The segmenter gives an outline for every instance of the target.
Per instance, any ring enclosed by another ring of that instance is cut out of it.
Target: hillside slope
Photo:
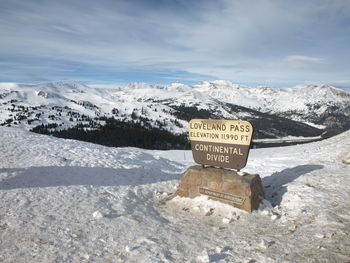
[[[109,146],[138,146],[148,148],[158,148],[163,149],[187,147],[182,137],[186,136],[188,121],[193,118],[234,119],[244,119],[252,122],[254,127],[254,138],[279,138],[289,136],[318,136],[323,133],[325,128],[331,135],[350,128],[350,94],[328,86],[301,86],[290,89],[286,89],[270,87],[260,87],[254,88],[236,85],[226,81],[216,81],[212,82],[203,82],[192,86],[176,83],[164,86],[135,83],[116,89],[96,88],[72,82],[60,82],[31,85],[27,84],[0,83],[0,126],[12,126],[60,137],[77,139],[100,143]],[[101,138],[109,138],[114,132],[124,143],[113,141],[101,141]],[[157,139],[163,138],[158,146],[154,146],[155,137],[150,134],[157,134]],[[132,131],[137,131],[132,138],[124,137]]]
[[[348,262],[350,258],[350,209],[349,202],[350,168],[349,164],[350,136],[349,132],[315,143],[279,148],[255,149],[251,151],[245,171],[261,175],[267,198],[259,210],[250,214],[201,197],[194,200],[183,198],[168,199],[176,189],[181,175],[189,165],[194,165],[190,151],[153,151],[134,148],[113,148],[72,140],[66,140],[31,133],[21,129],[0,127],[0,219],[0,261],[5,262],[193,262],[304,262],[312,261],[333,262]]]
[[[289,89],[274,87],[248,87],[234,84],[228,81],[214,81],[212,82],[204,82],[194,85],[195,89],[214,98],[230,103],[235,104],[253,109],[266,113],[272,113],[295,120],[304,122],[308,122],[314,125],[321,125],[325,127],[338,129],[341,128],[350,128],[349,120],[350,112],[350,93],[340,89],[327,85],[299,85],[293,88]]]

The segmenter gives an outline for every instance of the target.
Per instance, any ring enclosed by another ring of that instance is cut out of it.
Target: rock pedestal
[[[217,168],[207,168],[197,165],[189,168],[184,174],[181,179],[178,189],[175,194],[182,197],[194,198],[202,194],[209,196],[210,199],[216,200],[231,205],[249,212],[258,208],[260,203],[264,198],[264,192],[261,180],[259,175],[253,174],[238,175],[236,171]]]

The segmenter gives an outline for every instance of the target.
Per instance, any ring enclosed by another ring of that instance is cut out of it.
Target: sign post
[[[199,164],[239,170],[245,167],[247,160],[251,142],[253,130],[252,126],[248,121],[230,120],[218,120],[192,119],[189,124],[189,139],[190,137],[192,151],[195,162]]]
[[[189,122],[189,135],[194,161],[200,165],[189,167],[181,179],[178,189],[174,195],[193,198],[200,195],[206,195],[208,198],[232,205],[249,212],[258,208],[261,201],[264,197],[264,191],[260,177],[256,174],[245,174],[242,176],[236,172],[246,166],[253,133],[253,127],[248,121],[238,120],[218,120],[194,119]]]

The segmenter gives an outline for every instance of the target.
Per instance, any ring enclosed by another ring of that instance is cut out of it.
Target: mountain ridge
[[[27,130],[40,126],[47,126],[45,130],[49,132],[57,132],[77,127],[85,130],[95,130],[105,126],[108,119],[110,124],[118,122],[118,127],[129,122],[131,127],[136,124],[147,129],[157,129],[167,131],[175,136],[186,133],[189,119],[194,118],[235,119],[243,119],[251,121],[255,127],[255,138],[277,138],[287,136],[317,136],[326,131],[337,133],[350,128],[350,94],[346,92],[327,85],[300,85],[290,89],[275,87],[248,87],[221,80],[222,81],[203,82],[190,86],[178,82],[167,85],[155,85],[144,83],[131,83],[123,87],[107,88],[92,87],[75,82],[54,82],[38,84],[28,84],[0,83],[0,126],[17,126]]]

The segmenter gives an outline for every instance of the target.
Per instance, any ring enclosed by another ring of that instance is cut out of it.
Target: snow
[[[350,131],[329,139],[312,143],[286,147],[259,149],[252,149],[244,172],[259,173],[262,178],[266,193],[266,198],[258,210],[251,214],[201,196],[194,199],[173,197],[181,175],[193,162],[190,151],[155,151],[132,148],[113,148],[72,140],[66,140],[31,133],[18,128],[0,127],[0,261],[5,262],[318,262],[348,262],[350,258],[350,204],[349,200],[350,170],[349,161],[350,143]]]
[[[133,111],[137,116],[147,117],[149,124],[153,127],[159,127],[160,123],[165,124],[167,130],[175,134],[187,132],[187,121],[177,119],[173,112],[182,107],[195,107],[199,109],[217,113],[224,119],[246,119],[253,116],[251,112],[232,112],[224,103],[235,104],[265,113],[284,114],[289,118],[320,128],[325,127],[320,124],[312,123],[311,116],[321,116],[331,108],[338,108],[347,118],[350,99],[350,94],[330,86],[322,85],[302,85],[288,89],[273,87],[248,87],[221,80],[210,82],[202,82],[192,86],[188,86],[178,82],[163,86],[143,83],[132,83],[124,87],[114,88],[100,88],[84,85],[74,82],[53,82],[37,84],[0,83],[0,124],[6,124],[7,120],[14,119],[11,125],[21,127],[27,130],[42,124],[56,123],[61,126],[57,129],[63,129],[74,126],[79,123],[88,124],[89,120],[82,120],[80,116],[85,115],[99,123],[103,124],[99,117],[112,117],[125,121],[131,121]],[[117,109],[117,113],[112,113],[113,109]]]
[[[324,107],[320,107],[317,113],[320,114],[324,112],[326,104],[333,103],[340,103],[338,104],[348,103],[350,99],[350,94],[342,90],[326,85],[299,85],[293,88],[266,87],[262,86],[256,87],[251,87],[234,84],[228,81],[218,80],[211,82],[204,82],[194,85],[195,89],[214,98],[218,99],[225,102],[234,104],[258,110],[264,112],[281,113],[291,111],[295,111],[299,113],[304,113],[309,111],[308,106],[318,104],[324,105]]]

